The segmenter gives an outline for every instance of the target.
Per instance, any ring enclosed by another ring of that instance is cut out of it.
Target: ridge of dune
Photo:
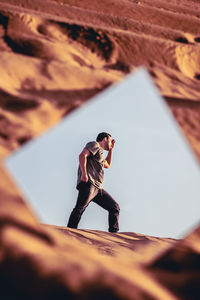
[[[132,262],[142,262],[142,264],[146,263],[154,257],[154,255],[157,256],[154,249],[158,247],[160,252],[171,246],[175,244],[177,240],[170,238],[160,238],[141,234],[130,232],[120,232],[116,234],[111,234],[107,232],[96,230],[86,230],[82,229],[76,230],[70,229],[63,226],[47,225],[43,225],[49,228],[53,228],[62,233],[67,237],[75,241],[79,240],[83,242],[87,245],[91,245],[93,249],[96,249],[99,253],[111,256],[125,262],[128,259],[132,260]],[[128,254],[126,256],[124,251]],[[129,260],[127,264],[131,263]]]

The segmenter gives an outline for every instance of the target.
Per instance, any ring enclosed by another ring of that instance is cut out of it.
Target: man
[[[88,204],[92,201],[96,203],[108,211],[109,215],[108,217],[109,229],[108,227],[109,232],[116,232],[119,230],[119,226],[118,221],[120,208],[118,204],[102,187],[104,176],[104,168],[110,168],[112,161],[112,156],[115,140],[111,139],[111,135],[105,132],[101,132],[103,133],[99,133],[95,141],[87,143],[82,151],[79,156],[79,163],[77,185],[76,187],[79,191],[77,202],[70,216],[67,226],[73,228],[77,228],[82,215]],[[103,155],[103,150],[109,151],[107,156],[105,160]]]

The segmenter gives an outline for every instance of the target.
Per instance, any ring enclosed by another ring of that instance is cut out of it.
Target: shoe
[[[118,230],[114,229],[108,231],[111,233],[115,233],[119,231]]]

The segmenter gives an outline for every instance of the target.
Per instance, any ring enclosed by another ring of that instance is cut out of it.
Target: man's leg
[[[92,199],[97,195],[98,191],[97,187],[96,189],[89,181],[87,182],[82,182],[80,183],[79,192],[77,200],[76,205],[73,210],[70,216],[67,227],[73,228],[77,228],[78,226],[78,224],[84,211]]]
[[[109,226],[109,232],[117,232],[119,229],[119,222],[118,224],[120,208],[117,202],[103,189],[101,190],[99,190],[98,194],[92,201],[96,203],[105,209],[109,212],[108,220]]]

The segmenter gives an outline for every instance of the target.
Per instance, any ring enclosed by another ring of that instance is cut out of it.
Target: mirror
[[[145,69],[140,69],[136,73],[130,74],[122,81],[108,88],[69,115],[46,133],[26,144],[21,148],[10,155],[4,162],[6,167],[22,190],[26,198],[39,218],[41,222],[51,224],[65,226],[72,210],[75,205],[78,193],[76,186],[78,163],[78,157],[87,142],[95,140],[98,133],[104,131],[109,132],[116,141],[113,153],[113,159],[111,167],[105,170],[105,177],[103,187],[119,204],[121,209],[119,218],[120,232],[135,232],[148,235],[164,237],[179,238],[195,227],[199,220],[200,200],[200,176],[198,163],[190,147],[165,102],[161,97]],[[83,214],[78,228],[108,231],[108,226],[107,212],[92,201]]]

